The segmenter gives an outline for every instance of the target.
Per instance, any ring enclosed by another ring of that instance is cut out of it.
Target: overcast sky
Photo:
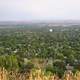
[[[21,21],[36,20],[80,20],[80,0],[0,0],[0,21],[11,21],[9,20],[16,21]]]

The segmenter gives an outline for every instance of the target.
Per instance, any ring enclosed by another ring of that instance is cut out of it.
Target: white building
[[[49,29],[50,32],[53,32],[53,29]]]

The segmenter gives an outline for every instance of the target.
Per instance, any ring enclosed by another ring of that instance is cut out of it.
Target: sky
[[[38,20],[80,20],[80,0],[0,0],[0,21],[23,21]]]

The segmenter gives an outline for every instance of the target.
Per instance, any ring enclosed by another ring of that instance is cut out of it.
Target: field
[[[3,24],[0,28],[0,68],[0,80],[61,80],[79,80],[80,74],[80,26],[78,25],[73,25],[62,27],[64,26],[54,26],[54,27],[50,25],[44,24],[27,24],[25,25],[18,25],[12,26],[14,25],[9,25],[9,27],[3,26]],[[54,79],[55,76],[58,79]],[[49,30],[52,29],[52,31]],[[4,79],[1,78],[4,77]],[[69,78],[71,79],[66,79]]]

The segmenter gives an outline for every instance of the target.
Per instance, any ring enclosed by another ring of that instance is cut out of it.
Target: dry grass
[[[42,69],[32,70],[28,75],[27,71],[26,73],[22,73],[11,71],[7,71],[6,69],[2,68],[0,68],[0,80],[80,80],[80,73],[78,70],[73,76],[73,73],[69,71],[65,72],[63,77],[61,78],[63,79],[58,79],[60,78],[56,75],[55,74],[53,75],[50,73],[46,75],[45,75],[44,71],[40,70]]]

